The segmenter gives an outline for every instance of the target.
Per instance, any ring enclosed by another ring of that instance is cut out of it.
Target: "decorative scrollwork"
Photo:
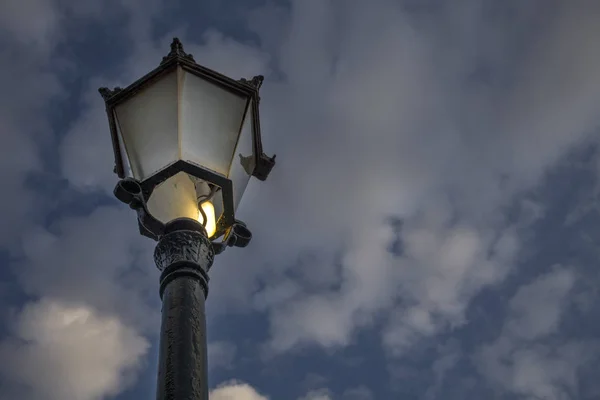
[[[264,76],[260,75],[256,75],[258,76],[255,76],[250,80],[243,78],[240,79],[239,82],[246,84],[253,87],[257,89],[260,89],[264,80]]]
[[[255,169],[254,168],[253,176],[262,181],[265,181],[273,168],[275,164],[276,154],[270,157],[263,153],[261,153],[257,159]]]
[[[158,269],[162,271],[172,264],[178,262],[189,262],[197,265],[207,272],[213,262],[215,253],[212,245],[208,238],[202,233],[189,230],[178,230],[164,235],[160,239],[155,249],[154,255],[154,259]]]

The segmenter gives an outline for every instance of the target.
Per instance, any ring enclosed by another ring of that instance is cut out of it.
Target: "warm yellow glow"
[[[205,227],[207,234],[209,238],[215,234],[216,230],[216,223],[215,212],[213,204],[209,201],[205,201],[205,202],[201,204],[202,209],[206,215],[207,221]],[[202,213],[198,212],[198,220],[204,225],[204,219]]]

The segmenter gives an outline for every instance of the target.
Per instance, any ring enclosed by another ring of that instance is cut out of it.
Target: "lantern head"
[[[124,89],[98,89],[105,101],[115,157],[115,173],[129,183],[116,187],[115,194],[119,197],[136,195],[132,192],[125,196],[122,191],[133,188],[133,181],[139,185],[139,200],[144,202],[146,211],[163,225],[177,218],[191,218],[201,222],[211,240],[230,234],[234,229],[243,231],[244,225],[236,224],[235,213],[251,176],[265,181],[275,163],[275,157],[267,157],[262,150],[259,116],[259,90],[263,81],[262,75],[250,79],[235,80],[197,64],[192,56],[184,52],[181,42],[176,37],[172,43],[170,52],[156,69]],[[146,236],[157,239],[160,235],[154,225],[144,226],[140,218],[140,231]]]

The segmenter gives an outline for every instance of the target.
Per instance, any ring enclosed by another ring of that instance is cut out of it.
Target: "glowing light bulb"
[[[210,201],[205,201],[200,206],[204,212],[206,216],[207,220],[205,226],[206,231],[209,238],[215,234],[216,230],[216,222],[214,206]],[[205,222],[202,214],[199,210],[198,215],[198,220],[204,225]]]

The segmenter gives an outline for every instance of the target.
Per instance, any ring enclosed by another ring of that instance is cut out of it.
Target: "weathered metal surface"
[[[203,288],[198,280],[184,276],[171,281],[166,287],[163,296],[162,323],[160,340],[157,394],[157,400],[208,400],[206,327],[205,316],[205,300]]]
[[[181,220],[174,226],[167,225],[165,235],[160,238],[155,250],[155,261],[158,268],[162,271],[160,279],[160,292],[163,303],[159,353],[157,400],[208,400],[206,323],[205,312],[205,301],[208,291],[208,270],[213,262],[214,252],[211,244],[198,222]]]
[[[163,271],[172,264],[177,262],[184,261],[195,264],[206,271],[212,264],[214,257],[214,252],[210,241],[206,238],[205,233],[187,230],[169,233],[161,237],[155,249],[154,256],[155,262],[159,270]]]

